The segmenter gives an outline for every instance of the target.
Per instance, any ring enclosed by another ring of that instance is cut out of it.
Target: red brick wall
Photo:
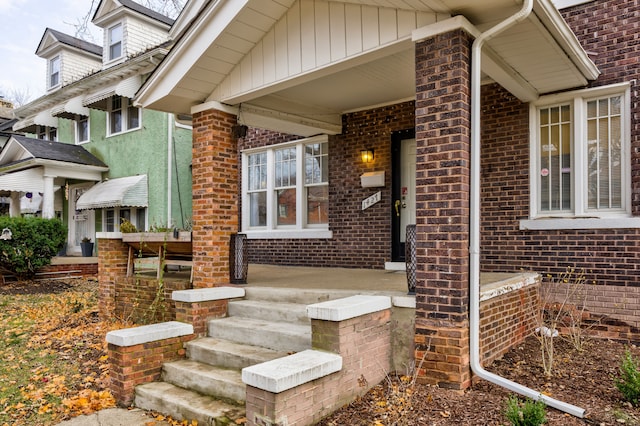
[[[329,227],[333,234],[333,239],[249,240],[249,262],[274,264],[370,268],[384,269],[384,261],[391,261],[391,132],[414,128],[414,102],[407,102],[401,104],[348,114],[343,117],[343,134],[329,138],[329,182],[330,186]],[[301,139],[298,137],[251,129],[245,139],[239,142],[240,150]],[[385,188],[361,188],[360,175],[373,170],[385,172]],[[365,211],[361,211],[361,201],[379,190],[383,193],[380,202]],[[376,151],[374,163],[367,165],[361,162],[360,151],[365,148],[372,148]]]
[[[533,333],[538,324],[537,320],[540,306],[539,283],[514,290],[482,302],[480,306],[480,360],[483,366],[488,366],[495,360]]]
[[[231,234],[238,232],[238,193],[239,189],[238,154],[236,142],[232,137],[231,129],[236,123],[236,116],[215,110],[208,110],[193,115],[192,206],[193,276],[193,287],[211,287],[229,283],[229,250]]]
[[[470,62],[471,36],[460,30],[456,30],[416,43],[416,139],[417,145],[416,218],[417,222],[416,321],[415,330],[416,360],[419,364],[424,359],[419,372],[421,378],[427,382],[445,387],[464,389],[470,385],[468,312],[469,300],[469,187],[470,131]]]
[[[584,268],[586,277],[598,285],[590,289],[589,306],[593,313],[603,313],[636,326],[640,318],[635,307],[624,308],[625,302],[638,296],[634,287],[640,286],[640,270],[637,265],[640,254],[640,229],[615,229],[519,231],[519,220],[529,218],[529,128],[528,105],[521,102],[496,85],[484,87],[482,94],[482,250],[481,267],[486,271],[502,271],[533,270],[544,276],[561,274],[568,267]],[[590,86],[598,86],[631,81],[631,119],[640,117],[636,80],[640,70],[640,45],[637,41],[637,18],[640,14],[640,0],[612,0],[591,2],[563,10],[563,15],[603,74]],[[632,212],[636,216],[640,215],[640,123],[633,121],[631,127]],[[619,295],[610,298],[609,293]]]
[[[391,352],[391,333],[390,329],[391,313],[388,309],[337,322],[312,319],[312,345],[313,349],[336,353],[342,356],[342,370],[276,394],[247,385],[246,406],[247,425],[279,425],[300,426],[315,423],[335,410],[367,392],[370,388],[382,381],[390,370]]]
[[[162,364],[185,357],[186,352],[184,348],[185,343],[193,339],[195,335],[190,335],[149,342],[128,347],[108,344],[109,370],[110,389],[119,406],[131,406],[135,396],[135,386],[145,383],[161,380]]]
[[[190,289],[191,285],[188,280],[164,279],[159,281],[155,278],[129,277],[123,277],[116,278],[115,283],[116,287],[114,300],[115,304],[114,315],[118,318],[126,319],[132,321],[136,324],[151,324],[160,322],[176,320],[176,312],[175,303],[171,297],[173,291]]]
[[[39,278],[52,278],[70,276],[95,277],[98,273],[98,263],[80,264],[70,264],[48,265],[38,270],[38,274]]]

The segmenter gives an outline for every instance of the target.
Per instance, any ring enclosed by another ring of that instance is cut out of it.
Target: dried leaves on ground
[[[595,339],[587,341],[583,352],[578,352],[566,341],[558,339],[555,346],[557,358],[550,379],[543,372],[539,341],[532,336],[522,344],[514,348],[491,366],[488,370],[543,393],[555,399],[586,409],[586,419],[579,419],[547,406],[547,417],[549,425],[640,425],[640,409],[627,404],[614,384],[626,349],[630,349],[636,358],[640,353],[638,348],[615,342]],[[357,426],[408,425],[505,425],[510,424],[504,415],[506,402],[511,392],[483,380],[476,382],[471,390],[461,392],[420,384],[413,385],[412,376],[393,376],[350,405],[344,407],[318,424],[324,426],[352,425]]]
[[[117,321],[100,321],[97,308],[97,283],[84,280],[53,280],[49,281],[17,282],[0,284],[0,425],[45,425],[54,424],[67,418],[115,406],[115,400],[107,389],[108,371],[105,336],[108,331],[129,326]]]

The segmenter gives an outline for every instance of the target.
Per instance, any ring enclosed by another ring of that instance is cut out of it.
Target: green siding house
[[[96,232],[117,232],[123,219],[130,220],[140,231],[156,227],[188,228],[191,220],[191,126],[172,114],[140,108],[133,104],[133,98],[148,76],[168,53],[172,43],[171,27],[173,20],[129,0],[102,0],[91,22],[104,30],[103,45],[99,46],[49,28],[45,30],[35,53],[47,61],[46,71],[47,93],[15,111],[17,120],[12,129],[28,137],[10,137],[0,155],[0,193],[11,200],[10,215],[30,214],[61,218],[69,227],[67,255],[79,255],[82,238],[94,238]],[[64,145],[72,144],[86,155],[70,156]]]

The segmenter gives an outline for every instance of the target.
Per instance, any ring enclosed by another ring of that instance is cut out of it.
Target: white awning
[[[34,116],[19,121],[14,124],[13,129],[15,131],[21,131],[27,133],[34,133],[37,131],[36,126],[46,126],[50,127],[57,128],[58,125],[57,118],[52,116],[49,110],[45,110],[40,112]]]
[[[55,117],[59,117],[69,119],[74,119],[76,115],[85,116],[89,116],[89,108],[83,106],[83,97],[79,96],[71,99],[51,109],[51,115]]]
[[[0,176],[0,190],[4,191],[21,192],[44,193],[43,167],[37,167],[5,174]]]
[[[147,175],[140,175],[107,180],[99,183],[90,188],[80,196],[76,203],[76,208],[80,210],[95,209],[115,207],[148,207],[148,200]]]
[[[103,89],[86,97],[85,98],[82,103],[83,106],[95,109],[108,110],[107,99],[113,96],[121,96],[129,98],[133,98],[142,84],[142,79],[140,75],[135,75]]]

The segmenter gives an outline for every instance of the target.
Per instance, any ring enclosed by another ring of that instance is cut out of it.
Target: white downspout
[[[167,227],[172,227],[172,172],[173,168],[172,161],[173,135],[174,118],[173,114],[169,113],[167,115],[168,130],[167,131],[167,199]]]
[[[520,11],[478,36],[472,46],[471,85],[471,145],[470,218],[470,364],[472,372],[481,378],[517,393],[536,400],[542,400],[545,404],[580,418],[584,417],[585,410],[581,408],[549,397],[541,393],[485,370],[480,363],[480,253],[480,118],[481,54],[484,43],[501,32],[527,18],[533,9],[533,0],[524,0],[523,5]]]

